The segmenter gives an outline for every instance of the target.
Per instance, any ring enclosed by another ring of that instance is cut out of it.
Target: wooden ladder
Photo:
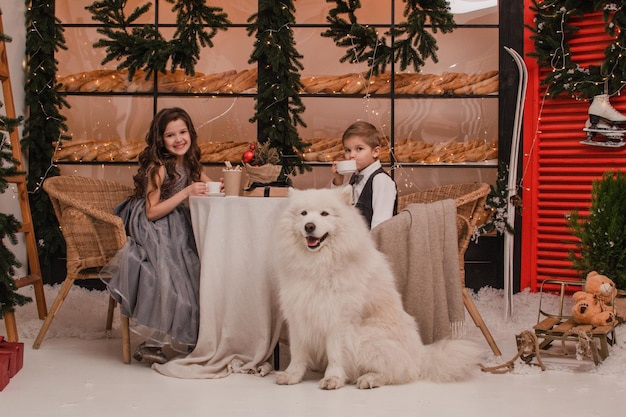
[[[47,309],[42,280],[36,240],[29,203],[26,175],[22,174],[8,177],[7,182],[17,184],[18,196],[22,218],[22,228],[18,231],[24,234],[28,259],[29,275],[15,279],[17,289],[33,284],[39,318],[43,320],[47,314]],[[5,42],[0,41],[0,80],[2,84],[4,109],[8,118],[16,118],[8,61]],[[8,341],[17,341],[19,340],[14,312],[3,312]],[[9,133],[13,157],[18,163],[16,169],[22,172],[22,155],[17,128]],[[4,33],[2,22],[2,12],[0,9],[0,33]]]

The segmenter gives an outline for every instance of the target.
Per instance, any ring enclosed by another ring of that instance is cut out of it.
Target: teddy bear
[[[584,291],[577,291],[572,296],[575,304],[572,308],[573,318],[576,323],[583,324],[590,324],[594,326],[609,325],[613,323],[616,319],[616,313],[614,309],[607,304],[612,302],[617,292],[614,282],[609,278],[592,270],[587,276],[585,282]]]
[[[604,275],[602,275],[595,271],[590,271],[586,277],[584,290],[588,293],[593,294],[606,304],[611,304],[618,293],[615,283],[611,279]]]

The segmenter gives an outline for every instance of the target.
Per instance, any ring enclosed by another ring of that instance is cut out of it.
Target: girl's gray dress
[[[175,348],[179,345],[180,350],[186,352],[188,346],[194,346],[197,340],[199,321],[199,287],[200,265],[192,229],[190,214],[188,205],[182,203],[169,214],[155,221],[147,220],[145,209],[145,198],[131,197],[116,207],[116,213],[124,221],[127,233],[127,243],[115,256],[103,270],[102,275],[112,296],[121,306],[121,313],[131,319],[131,329],[147,338],[147,344],[169,344]],[[188,186],[188,174],[184,167],[178,167],[177,171],[180,176],[167,195],[160,195],[163,201]]]

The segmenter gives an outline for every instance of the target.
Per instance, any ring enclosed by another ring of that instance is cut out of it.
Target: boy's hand
[[[337,172],[336,161],[333,161],[332,167],[331,168],[333,175],[333,184],[339,186],[337,185],[342,185],[344,181],[344,175],[340,174]]]

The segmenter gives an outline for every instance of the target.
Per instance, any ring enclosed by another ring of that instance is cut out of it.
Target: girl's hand
[[[187,187],[189,197],[190,196],[196,196],[207,195],[207,187],[205,182],[194,182]]]
[[[333,181],[332,181],[334,185],[342,185],[344,181],[344,175],[340,174],[337,172],[336,161],[333,161],[332,167],[331,168],[333,175]]]

